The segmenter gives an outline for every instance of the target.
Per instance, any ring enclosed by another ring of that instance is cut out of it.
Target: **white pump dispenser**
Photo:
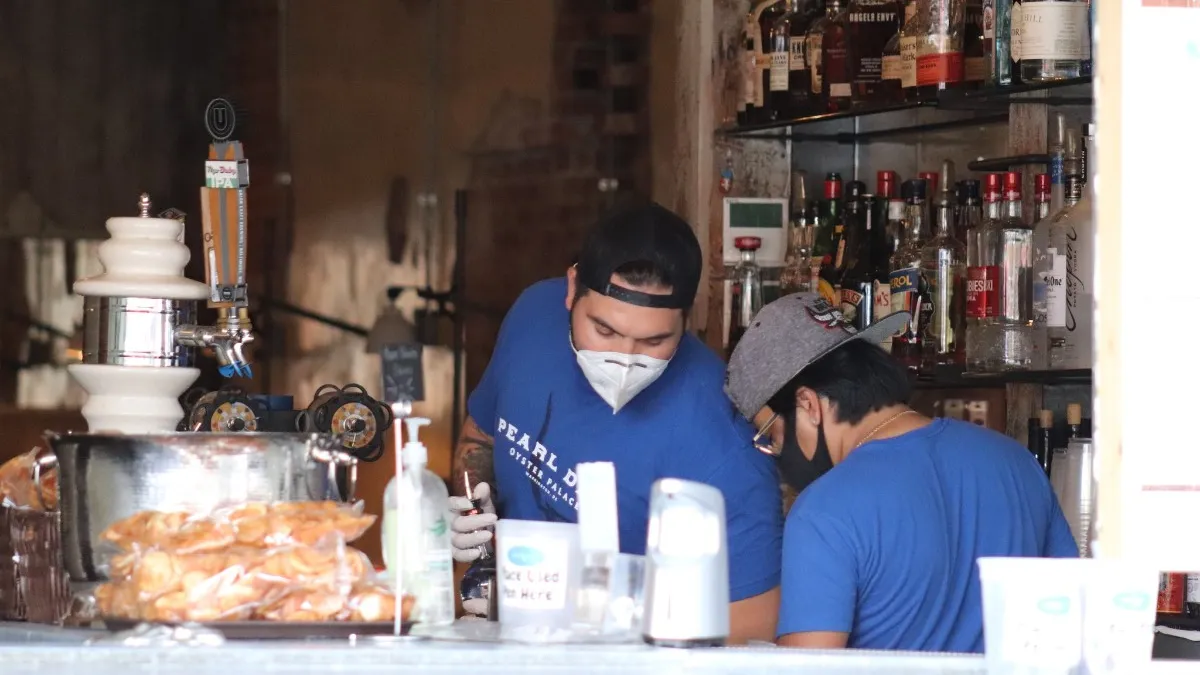
[[[391,571],[397,536],[402,539],[402,587],[416,599],[414,620],[432,625],[445,625],[453,622],[455,613],[453,568],[448,521],[449,495],[445,482],[435,474],[427,470],[428,450],[419,439],[419,429],[431,422],[428,418],[411,417],[404,419],[408,439],[400,453],[403,470],[399,485],[394,477],[388,484],[384,495],[383,556],[386,565]]]

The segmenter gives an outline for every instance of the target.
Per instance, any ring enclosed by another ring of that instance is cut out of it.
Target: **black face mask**
[[[797,440],[796,431],[796,419],[799,411],[784,415],[785,427],[783,442],[778,460],[780,470],[785,481],[798,492],[802,492],[806,487],[834,467],[829,453],[823,428],[823,419],[818,428],[817,446],[812,460],[804,455]]]

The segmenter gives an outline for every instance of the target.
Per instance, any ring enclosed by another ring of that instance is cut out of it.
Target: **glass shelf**
[[[959,369],[947,367],[932,374],[923,373],[912,378],[913,388],[922,390],[935,389],[988,388],[1003,386],[1009,384],[1040,384],[1045,386],[1064,385],[1091,385],[1092,373],[1091,369],[1069,370],[1017,371],[983,374],[968,374]]]
[[[1050,82],[968,90],[948,90],[941,92],[935,100],[867,106],[844,112],[826,113],[719,129],[718,133],[729,137],[786,140],[812,140],[848,143],[885,136],[933,131],[957,127],[994,123],[1006,120],[1008,104],[1024,102],[1052,105],[1090,105],[1092,100],[1091,77]],[[837,131],[825,134],[807,131],[815,126],[823,130],[831,125],[824,123],[891,116],[901,112],[922,110],[952,111],[976,114],[928,120],[921,115],[909,115],[910,121],[893,127],[863,131]]]

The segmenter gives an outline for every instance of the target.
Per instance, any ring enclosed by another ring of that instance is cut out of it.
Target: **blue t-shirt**
[[[522,294],[504,319],[489,366],[468,401],[468,412],[477,425],[495,438],[494,461],[498,513],[504,518],[576,522],[574,467],[582,462],[611,461],[616,467],[620,547],[623,552],[644,555],[647,533],[649,496],[652,484],[660,478],[673,477],[701,482],[721,489],[726,508],[731,600],[740,600],[766,592],[779,584],[782,517],[778,477],[772,459],[753,449],[753,429],[723,394],[724,363],[692,334],[685,335],[664,373],[615,414],[588,383],[570,346],[566,279],[560,278],[535,283]]]
[[[1078,557],[1078,550],[1044,471],[1026,449],[1002,434],[959,421],[936,419],[930,424],[897,437],[866,443],[801,493],[787,517],[785,528],[779,635],[813,631],[848,632],[850,648],[934,651],[981,652],[983,648],[981,593],[976,559],[989,556]]]

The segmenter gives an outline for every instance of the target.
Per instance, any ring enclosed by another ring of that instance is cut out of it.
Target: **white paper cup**
[[[1078,672],[1082,662],[1082,601],[1086,567],[1090,560],[986,557],[978,559],[982,591],[987,670],[990,675],[1010,675],[1027,673],[1072,675]]]

